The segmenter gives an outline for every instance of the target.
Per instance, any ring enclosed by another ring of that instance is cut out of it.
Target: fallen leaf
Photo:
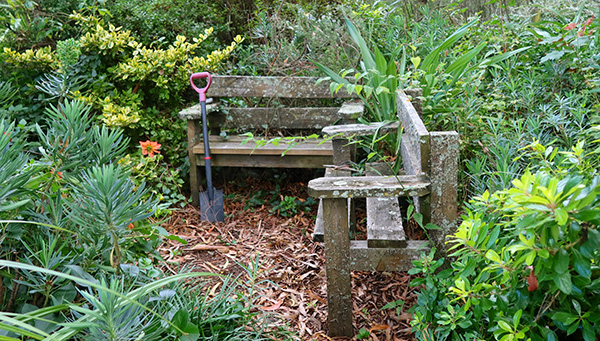
[[[274,304],[270,306],[266,307],[259,307],[260,310],[267,311],[273,311],[279,309],[283,301],[281,299]]]
[[[208,245],[198,244],[193,247],[184,249],[186,251],[217,251],[226,253],[229,252],[229,247],[225,246],[215,245]]]
[[[378,323],[378,325],[374,325],[374,326],[370,328],[369,332],[385,330],[389,328],[389,326],[384,324],[379,325]]]

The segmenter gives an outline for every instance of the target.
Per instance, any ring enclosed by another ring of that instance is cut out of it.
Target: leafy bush
[[[131,137],[131,141],[151,139],[169,147],[164,149],[164,161],[159,168],[170,170],[144,174],[153,177],[153,182],[160,187],[164,183],[156,179],[162,177],[171,184],[154,191],[166,190],[167,203],[184,203],[184,197],[179,193],[181,170],[185,171],[186,144],[185,123],[177,118],[177,112],[188,99],[189,90],[188,75],[197,70],[212,71],[228,56],[242,40],[238,35],[232,44],[222,49],[213,50],[204,56],[198,55],[206,50],[200,46],[213,32],[213,28],[208,28],[192,41],[178,34],[171,43],[152,47],[138,42],[130,31],[114,26],[103,17],[85,14],[89,10],[83,9],[70,17],[81,29],[79,36],[56,42],[56,50],[49,46],[19,51],[5,47],[1,56],[14,73],[21,73],[24,77],[13,77],[15,83],[27,91],[19,92],[19,102],[24,103],[24,107],[10,107],[7,111],[9,117],[23,119],[30,124],[38,122],[43,129],[47,128],[38,112],[50,101],[62,102],[66,99],[77,99],[93,106],[90,115],[97,116],[105,126],[127,128],[125,134]],[[29,94],[28,101],[24,100],[25,94]]]
[[[471,202],[457,231],[449,239],[452,260],[449,268],[437,272],[443,260],[434,261],[431,255],[416,262],[412,273],[423,273],[425,277],[413,281],[412,285],[424,285],[414,309],[415,317],[412,324],[418,338],[424,340],[464,339],[535,340],[557,340],[573,334],[579,339],[595,340],[598,332],[595,326],[600,319],[598,304],[593,298],[597,296],[600,280],[597,271],[600,240],[600,177],[586,172],[580,174],[572,169],[557,167],[551,175],[547,170],[534,174],[527,172],[513,182],[513,187],[493,194],[485,193]]]

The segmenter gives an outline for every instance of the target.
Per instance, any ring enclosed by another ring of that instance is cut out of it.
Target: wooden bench
[[[206,96],[214,99],[219,98],[221,102],[213,101],[207,105],[210,134],[210,148],[212,165],[218,167],[316,168],[335,163],[332,141],[318,138],[305,140],[297,144],[271,143],[262,146],[260,141],[252,140],[245,144],[241,143],[247,138],[237,135],[241,132],[251,132],[262,131],[258,139],[271,140],[273,133],[288,132],[294,136],[308,135],[320,131],[323,127],[335,124],[346,124],[355,122],[363,114],[364,106],[360,101],[350,101],[324,106],[323,102],[341,102],[341,99],[355,99],[355,97],[342,90],[332,96],[329,85],[325,82],[316,85],[318,78],[308,77],[268,77],[220,76],[214,75]],[[197,168],[204,166],[204,151],[202,143],[201,117],[200,106],[196,105],[179,112],[180,118],[187,120],[188,152],[190,163],[190,180],[192,200],[193,205],[198,206],[201,177],[202,172]],[[232,99],[242,101],[246,107],[237,107],[230,105]]]
[[[428,132],[409,98],[399,89],[397,96],[399,122],[403,128],[401,149],[403,174],[350,177],[335,171],[326,172],[326,177],[311,180],[308,185],[310,195],[321,200],[314,236],[323,239],[325,244],[328,302],[328,317],[330,336],[355,336],[352,324],[351,271],[406,271],[412,268],[412,261],[417,259],[431,247],[428,241],[407,240],[403,229],[397,197],[412,197],[415,206],[423,216],[424,224],[431,222],[441,229],[427,231],[434,245],[443,252],[445,236],[455,227],[457,216],[458,136],[457,132]],[[367,198],[367,240],[349,240],[349,226],[352,219],[351,202],[355,198]],[[395,133],[398,129],[398,123],[381,127],[377,124],[327,127],[322,130],[327,134],[335,135],[340,139],[372,134],[378,129],[379,133]]]

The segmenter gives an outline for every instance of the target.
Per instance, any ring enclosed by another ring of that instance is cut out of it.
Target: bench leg
[[[348,261],[350,249],[348,209],[348,202],[346,198],[340,199],[323,199],[324,233],[327,285],[328,316],[329,332],[331,337],[340,336],[345,336],[349,337],[353,336],[352,313],[351,280]]]
[[[446,248],[445,243],[445,238],[454,232],[458,215],[457,198],[457,187],[459,148],[459,135],[455,132],[431,132],[431,150],[432,150],[430,163],[431,167],[430,175],[431,183],[431,192],[428,203],[431,210],[431,222],[441,228],[440,229],[431,231],[430,234],[435,245],[441,253],[441,257],[445,255]]]
[[[199,195],[200,173],[198,167],[196,163],[196,158],[192,150],[194,145],[198,140],[200,130],[200,126],[197,120],[187,120],[188,144],[188,156],[190,165],[190,169],[189,173],[190,177],[190,185],[191,193],[192,205],[198,208],[200,204],[199,199]]]

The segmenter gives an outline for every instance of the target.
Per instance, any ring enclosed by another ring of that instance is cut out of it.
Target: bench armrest
[[[316,198],[356,198],[377,197],[424,196],[430,193],[430,180],[425,174],[419,175],[378,176],[344,177],[324,177],[311,180],[308,184],[308,194]]]
[[[341,138],[347,138],[361,136],[367,136],[374,135],[377,133],[382,135],[392,133],[397,133],[399,126],[399,122],[373,122],[375,123],[361,124],[351,124],[332,126],[328,126],[322,129],[323,135],[334,136],[338,136]]]
[[[202,116],[201,115],[201,107],[199,103],[195,105],[184,109],[179,112],[179,118],[185,120],[200,120]],[[208,113],[216,111],[219,103],[209,98],[207,101],[206,109]]]

